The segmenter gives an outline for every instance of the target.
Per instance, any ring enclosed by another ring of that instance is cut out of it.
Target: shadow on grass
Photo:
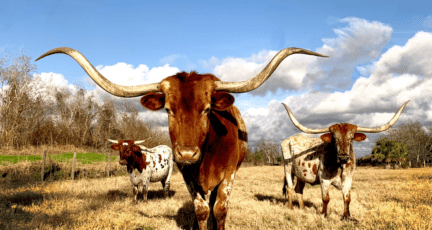
[[[24,191],[22,192],[16,193],[9,195],[5,195],[0,198],[0,229],[27,229],[30,227],[25,225],[31,221],[33,225],[44,228],[54,228],[68,226],[73,226],[75,221],[71,212],[67,211],[62,211],[61,213],[52,215],[37,213],[26,211],[26,206],[38,205],[45,200],[52,199],[59,194],[42,193],[29,191]]]
[[[194,206],[192,201],[189,201],[184,203],[182,207],[178,210],[177,215],[163,215],[164,218],[173,219],[176,221],[177,226],[181,229],[192,229],[193,227],[195,216]],[[148,218],[152,218],[153,216],[147,214],[142,211],[138,211],[139,214],[143,216]]]
[[[286,198],[279,198],[272,196],[265,195],[259,194],[255,194],[255,198],[260,201],[269,201],[278,204],[288,205],[288,199]],[[311,201],[304,200],[304,206],[307,207],[311,208],[312,207],[317,208],[314,203],[310,202]],[[295,206],[299,207],[299,203],[298,200],[294,200],[293,198],[293,206]]]

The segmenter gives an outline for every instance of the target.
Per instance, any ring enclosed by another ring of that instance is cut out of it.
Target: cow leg
[[[138,185],[133,185],[133,190],[134,198],[134,202],[137,202],[138,189]]]
[[[284,181],[283,193],[285,196],[285,198],[288,193],[288,205],[290,209],[293,209],[292,199],[293,199],[294,188],[293,184],[292,165],[292,158],[290,159],[284,159],[284,170],[285,174]]]
[[[305,186],[305,182],[302,181],[297,178],[297,181],[295,189],[296,194],[299,204],[300,208],[303,209],[304,209],[303,195],[303,191]]]
[[[143,199],[145,201],[147,201],[147,196],[149,188],[150,181],[151,177],[151,174],[150,174],[147,176],[146,177],[143,182],[143,189],[142,187]]]
[[[198,222],[198,226],[200,230],[206,230],[207,228],[207,220],[209,216],[210,212],[210,209],[208,204],[205,200],[205,198],[203,194],[199,193],[195,193],[194,205],[196,216],[195,222],[196,221]],[[194,223],[194,229],[196,229],[196,223]]]
[[[210,212],[209,204],[205,201],[205,197],[203,192],[197,184],[192,181],[190,176],[184,176],[185,172],[183,171],[182,171],[183,177],[188,190],[192,198],[193,204],[194,202],[195,217],[193,227],[193,229],[207,230],[207,220],[209,216]],[[183,169],[181,167],[180,170],[182,170]]]
[[[346,178],[342,183],[342,189],[344,204],[344,212],[342,220],[346,219],[350,219],[351,215],[350,216],[349,206],[351,199],[350,195],[350,191],[352,183],[352,177],[348,177],[350,178]]]
[[[209,203],[210,211],[210,217],[212,220],[212,229],[217,229],[217,221],[214,214],[214,205],[216,201],[218,192],[219,185],[214,188],[215,189],[211,192],[210,197]]]
[[[329,192],[330,182],[329,180],[321,180],[321,186],[322,196],[323,204],[322,215],[323,213],[326,218],[327,216],[327,207],[330,200],[329,196]]]
[[[164,178],[161,182],[163,187],[164,195],[165,198],[168,197],[169,193],[170,183],[168,179],[168,177]]]
[[[213,209],[213,213],[216,219],[217,223],[218,230],[222,230],[225,229],[225,221],[228,210],[228,204],[229,200],[232,190],[235,174],[235,172],[233,172],[230,178],[226,178],[222,181],[217,190],[216,200]]]
[[[164,197],[168,197],[169,195],[170,184],[170,180],[172,173],[173,167],[173,163],[170,158],[170,164],[166,166],[170,167],[169,168],[168,175],[162,180],[162,184],[164,189]]]

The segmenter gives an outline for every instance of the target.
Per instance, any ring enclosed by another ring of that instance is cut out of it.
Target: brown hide
[[[119,139],[118,144],[114,144],[110,147],[114,150],[119,150],[120,158],[119,163],[122,165],[127,165],[127,169],[130,174],[134,168],[137,168],[141,173],[147,166],[146,159],[146,155],[142,153],[140,147],[137,145],[135,145],[133,140],[120,140]],[[123,144],[127,142],[127,145]]]
[[[356,133],[357,127],[358,126],[347,123],[339,123],[341,124],[336,124],[329,127],[330,133],[323,134],[320,138],[325,142],[332,143],[337,153],[337,160],[339,164],[339,161],[346,163],[350,158],[355,159],[352,143],[353,140],[358,141],[362,141],[366,139],[366,135],[362,133]]]
[[[207,74],[201,75],[194,72],[188,73],[183,72],[165,79],[160,84],[161,93],[151,93],[144,96],[141,100],[142,105],[148,109],[157,110],[163,107],[168,111],[169,131],[173,147],[174,159],[183,169],[183,176],[193,176],[205,193],[218,185],[223,178],[230,175],[237,170],[245,156],[247,144],[247,137],[245,125],[237,108],[233,106],[234,98],[226,92],[214,91],[215,86],[214,81],[220,80],[213,75]]]

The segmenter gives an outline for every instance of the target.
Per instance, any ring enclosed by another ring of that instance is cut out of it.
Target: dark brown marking
[[[163,162],[162,161],[162,157],[160,153],[159,155],[159,163]]]
[[[309,161],[308,165],[309,169],[311,167],[311,163]]]
[[[127,162],[127,170],[128,172],[132,172],[135,167],[140,172],[142,172],[146,168],[148,164],[146,161],[146,155],[141,153],[142,152],[139,146],[135,145],[133,140],[120,140],[119,139],[118,144],[111,146],[115,150],[119,150],[120,156],[120,162]],[[128,143],[125,146],[124,143]]]
[[[298,165],[300,166],[300,161],[298,161]]]
[[[314,174],[316,175],[317,173],[317,166],[315,163],[312,168]]]
[[[305,166],[305,164],[306,163],[302,162],[302,166]]]

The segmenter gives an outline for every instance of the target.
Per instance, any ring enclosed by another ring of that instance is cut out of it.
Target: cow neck
[[[139,152],[141,153],[142,157],[139,157],[135,151],[131,159],[133,159],[132,164],[128,164],[128,172],[131,173],[132,173],[133,169],[138,169],[139,172],[142,173],[143,169],[145,170],[148,164],[146,162],[146,155],[141,152],[143,151]]]

